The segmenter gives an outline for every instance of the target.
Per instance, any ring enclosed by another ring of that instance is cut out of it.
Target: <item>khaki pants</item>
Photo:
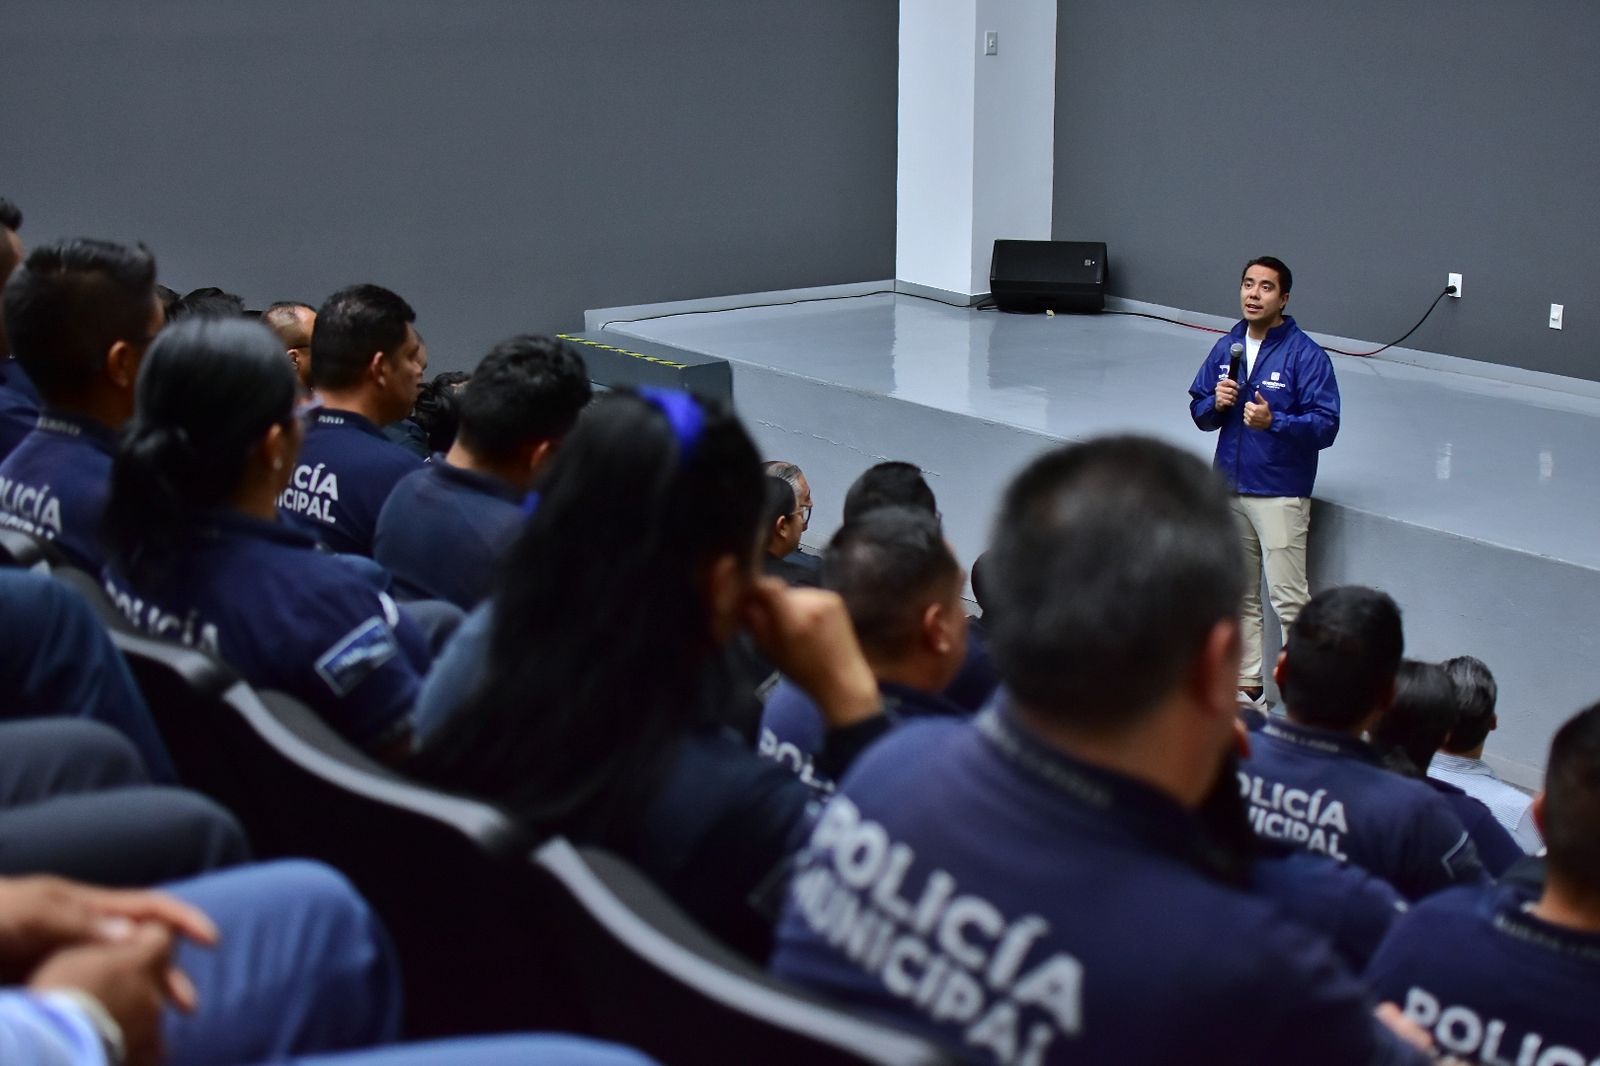
[[[1247,578],[1241,623],[1243,648],[1239,684],[1241,688],[1263,686],[1263,607],[1261,597],[1261,575],[1264,567],[1269,597],[1284,635],[1310,597],[1307,570],[1307,540],[1310,516],[1309,498],[1234,496],[1233,509],[1245,551]]]

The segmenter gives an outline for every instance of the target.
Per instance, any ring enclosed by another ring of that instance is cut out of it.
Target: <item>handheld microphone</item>
[[[1241,382],[1241,365],[1245,347],[1240,343],[1236,342],[1230,346],[1229,353],[1230,357],[1229,368],[1229,379],[1237,383]]]

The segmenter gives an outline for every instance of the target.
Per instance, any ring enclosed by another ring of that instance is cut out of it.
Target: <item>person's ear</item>
[[[1541,790],[1532,800],[1530,809],[1534,823],[1539,832],[1541,839],[1546,838],[1546,805],[1547,793]]]
[[[743,563],[734,553],[718,555],[702,571],[702,595],[708,607],[714,636],[720,644],[733,638],[740,625],[740,610],[747,585],[747,577]]]
[[[283,422],[270,427],[264,435],[260,443],[260,449],[264,463],[275,475],[292,465],[296,457],[295,441]]]
[[[941,602],[931,602],[924,608],[921,620],[921,636],[924,644],[928,650],[942,657],[950,654],[954,645],[953,631],[951,627],[948,608]]]
[[[120,392],[133,392],[145,347],[123,340],[116,340],[111,346],[107,353],[105,364],[105,372],[109,380]]]
[[[368,375],[372,382],[381,388],[387,385],[391,370],[387,354],[382,351],[375,352],[368,364]]]
[[[1491,714],[1488,730],[1491,732],[1497,730],[1498,726],[1498,719],[1497,714]]]
[[[525,466],[531,477],[536,477],[554,457],[559,445],[558,441],[548,438],[529,444],[526,454]]]

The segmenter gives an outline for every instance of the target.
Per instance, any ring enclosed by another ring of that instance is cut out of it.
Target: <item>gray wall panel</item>
[[[1445,302],[1408,344],[1418,349],[1600,380],[1600,262],[1593,257],[1600,221],[1592,203],[1599,162],[1600,8],[1575,0],[1528,5],[1476,0],[1349,0],[1343,3],[1262,5],[1234,0],[1062,0],[1059,23],[1054,237],[1108,241],[1114,292],[1131,298],[1237,317],[1237,269],[1253,254],[1278,254],[1296,270],[1292,312],[1308,329],[1390,341],[1416,322],[1453,270],[1465,274],[1462,300]],[[1567,328],[1554,332],[1545,325],[1549,303],[1566,304]]]
[[[890,276],[894,261],[897,8],[893,0],[698,0],[694,3],[483,0],[469,4],[400,0],[268,0],[250,4],[101,0],[7,0],[0,80],[0,191],[23,206],[29,243],[77,233],[147,241],[174,288],[222,284],[258,304],[277,297],[316,300],[354,279],[389,284],[416,305],[436,369],[468,368],[493,340],[518,330],[580,329],[583,308]]]

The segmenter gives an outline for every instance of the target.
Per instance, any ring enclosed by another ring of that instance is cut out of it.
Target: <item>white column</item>
[[[1051,231],[1054,132],[1056,0],[900,0],[896,278],[904,288],[964,303],[987,293],[990,255],[995,238],[1050,239]],[[985,55],[986,38],[995,34],[995,55]]]

